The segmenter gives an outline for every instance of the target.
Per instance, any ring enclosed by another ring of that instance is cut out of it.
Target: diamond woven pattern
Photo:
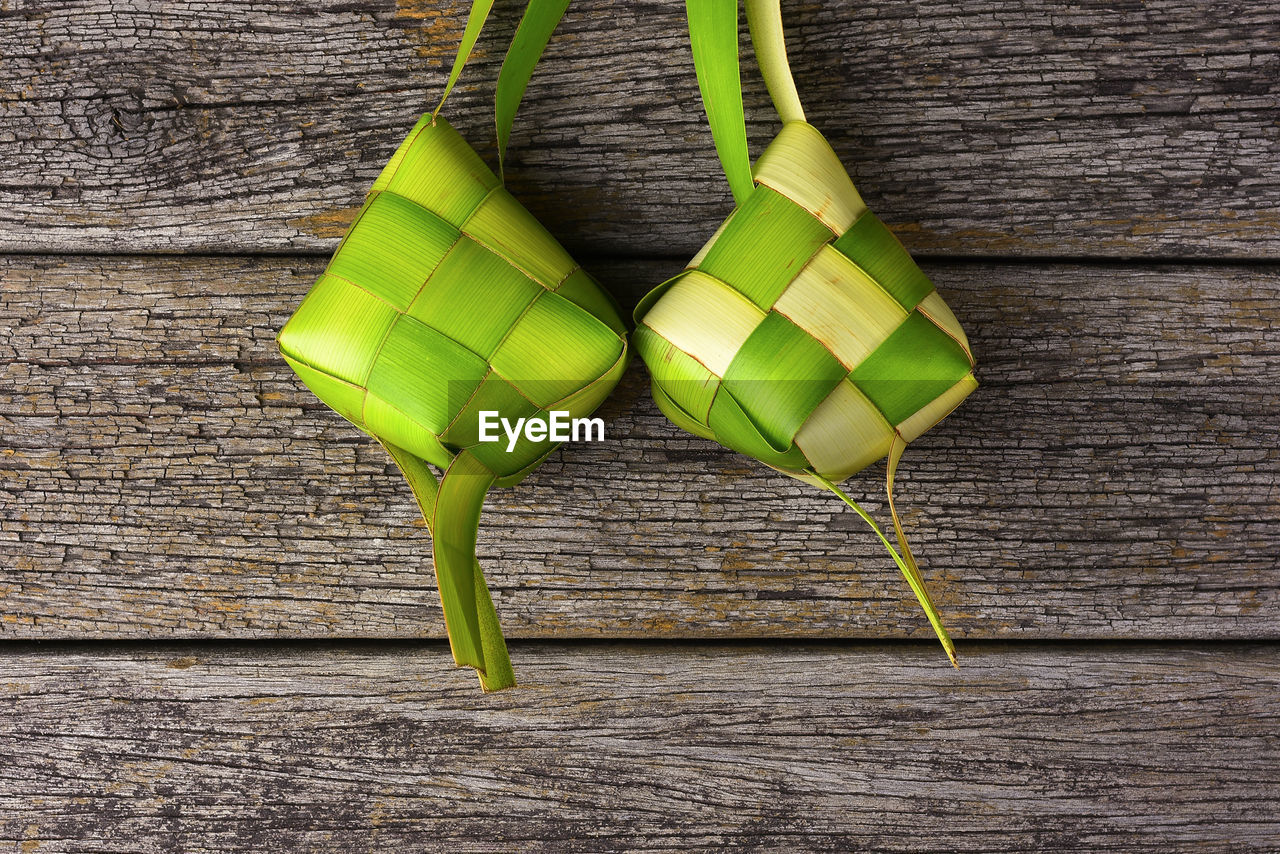
[[[910,443],[948,414],[976,387],[970,346],[954,315],[893,234],[866,207],[830,146],[812,126],[795,120],[788,123],[753,168],[754,188],[683,272],[653,291],[637,309],[636,347],[648,365],[658,405],[677,425],[801,478],[814,472],[836,483],[889,453],[895,431]]]
[[[499,180],[446,121],[424,116],[406,138],[373,186],[357,218],[325,270],[279,335],[282,354],[308,387],[329,406],[367,432],[443,469],[465,448],[497,476],[498,485],[511,485],[533,470],[555,445],[522,437],[510,453],[506,441],[479,443],[479,411],[492,410],[509,419],[546,415],[552,408],[582,417],[597,409],[626,367],[625,327],[610,297],[504,188]]]

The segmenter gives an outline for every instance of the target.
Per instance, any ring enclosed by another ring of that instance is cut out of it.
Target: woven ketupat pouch
[[[278,336],[282,354],[306,385],[328,405],[388,448],[413,486],[433,534],[433,555],[447,626],[456,662],[476,667],[487,690],[512,684],[513,678],[489,594],[474,555],[480,508],[489,487],[515,484],[539,465],[557,444],[520,437],[517,443],[479,441],[479,413],[487,410],[509,419],[545,417],[554,409],[581,418],[595,410],[615,386],[628,360],[625,327],[612,300],[523,207],[445,120],[424,115],[387,165],[332,260]],[[426,462],[447,471],[438,489]]]
[[[658,406],[677,424],[797,477],[816,474],[837,483],[888,454],[895,432],[909,443],[942,419],[976,387],[970,346],[956,318],[901,244],[861,200],[842,165],[815,128],[803,122],[790,122],[754,165],[752,190],[685,270],[650,293],[637,309],[636,348],[650,368]],[[700,315],[712,319],[694,334],[687,318]]]
[[[714,142],[737,206],[684,272],[654,289],[636,308],[636,346],[649,368],[656,403],[675,424],[838,495],[869,524],[895,560],[954,664],[954,647],[929,596],[894,506],[893,479],[903,449],[957,406],[976,387],[970,346],[954,315],[897,240],[866,207],[828,142],[805,119],[787,60],[778,0],[747,0],[747,16],[759,66],[784,127],[753,166],[749,160],[738,58],[738,5],[736,0],[704,0],[686,5],[694,64]],[[837,484],[887,454],[886,489],[900,552],[896,551],[870,515]]]

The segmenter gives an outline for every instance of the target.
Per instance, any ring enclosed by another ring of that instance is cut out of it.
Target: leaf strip
[[[444,105],[470,56],[493,4],[493,0],[474,0],[442,98],[432,114],[433,121]]]
[[[958,667],[954,645],[928,593],[918,567],[907,545],[896,512],[893,512],[896,532],[905,557],[895,550],[880,528],[866,511],[836,485],[815,472],[810,471],[816,480],[846,503],[871,527],[893,558],[924,610],[947,655],[953,666]],[[892,447],[888,472],[889,492],[892,497],[892,475],[897,470]],[[901,449],[895,442],[898,457],[902,456]]]
[[[496,85],[495,114],[499,163],[499,177],[503,176],[504,161],[514,118],[533,72],[553,32],[566,11],[570,0],[530,0],[504,60]]]
[[[467,452],[460,454],[446,472],[444,481],[439,483],[426,463],[406,450],[380,439],[410,485],[432,536],[436,573],[451,647],[457,664],[475,667],[483,690],[488,692],[516,685],[514,674],[494,606],[475,553],[475,545],[481,506],[494,475]]]
[[[694,64],[704,105],[719,158],[727,178],[736,203],[741,205],[753,189],[746,133],[739,64],[738,37],[738,0],[687,0],[686,7]]]
[[[760,70],[775,107],[783,123],[806,120],[792,75],[787,57],[779,0],[746,0],[746,13],[753,46]]]

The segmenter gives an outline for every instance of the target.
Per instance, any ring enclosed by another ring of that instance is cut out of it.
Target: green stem
[[[746,12],[753,45],[759,67],[776,110],[784,123],[806,120],[788,62],[779,0],[746,0]]]

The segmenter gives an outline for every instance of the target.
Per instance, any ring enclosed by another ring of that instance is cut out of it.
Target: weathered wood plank
[[[404,851],[681,851],[740,848],[756,851],[1173,851],[1271,852],[1280,836],[1280,660],[1275,646],[1046,648],[982,645],[959,674],[919,647],[515,646],[512,652],[524,684],[512,691],[482,696],[468,673],[448,670],[446,648],[426,647],[235,649],[194,647],[10,652],[0,659],[0,844],[28,851]]]
[[[787,4],[797,77],[812,117],[852,169],[870,204],[917,250],[947,254],[1276,257],[1280,249],[1280,122],[1280,13],[1270,0],[1161,0],[1139,4],[933,0],[909,4],[872,0],[854,4]],[[25,0],[0,5],[0,52],[6,68],[0,87],[0,249],[54,251],[143,249],[330,250],[371,180],[417,116],[436,99],[467,5],[401,0],[313,0],[307,3],[183,0],[161,4],[125,4],[94,0]],[[573,6],[530,90],[513,142],[513,188],[573,250],[598,253],[691,254],[729,209],[706,130],[682,32],[682,3],[587,0]],[[484,104],[517,10],[504,7],[448,113],[481,146],[492,132]],[[765,94],[747,60],[749,131],[757,152],[774,130]]]
[[[319,269],[319,259],[8,257],[0,266],[0,411],[0,633],[10,637],[269,636],[437,636],[441,630],[427,540],[407,489],[379,448],[316,401],[280,362],[272,337]],[[975,341],[983,388],[909,453],[898,480],[909,527],[947,619],[960,637],[1273,637],[1280,633],[1280,447],[1275,430],[1280,366],[1273,330],[1280,313],[1280,271],[1273,267],[1167,267],[954,264],[930,267]],[[479,550],[504,623],[511,636],[930,636],[891,562],[858,520],[838,502],[673,427],[653,408],[638,366],[605,408],[610,441],[565,449],[520,487],[495,492],[486,511]],[[665,263],[617,262],[595,268],[627,301],[671,271]],[[882,519],[878,468],[850,482]]]

